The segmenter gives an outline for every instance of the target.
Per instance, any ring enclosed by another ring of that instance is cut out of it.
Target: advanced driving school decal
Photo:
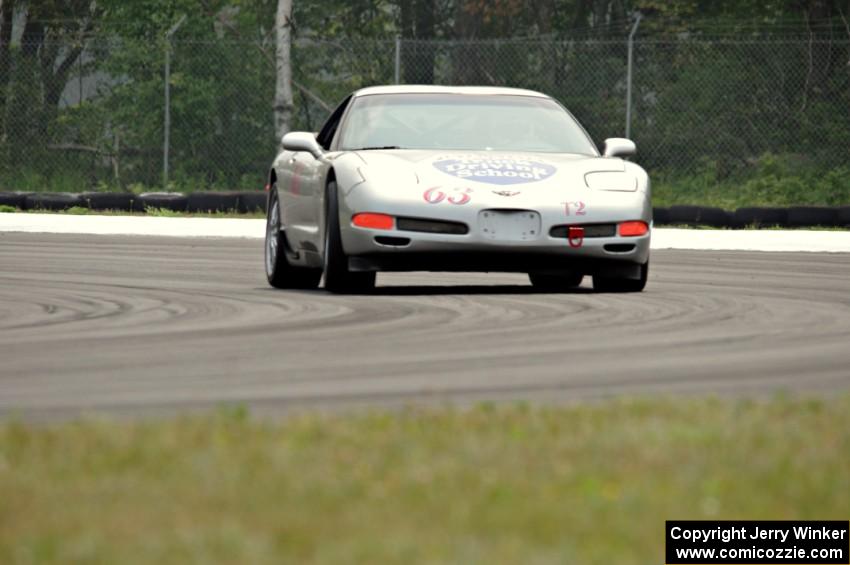
[[[433,166],[440,171],[460,179],[500,185],[509,185],[541,181],[551,177],[557,170],[554,166],[540,161],[520,158],[490,156],[479,157],[453,156],[439,158],[433,162]]]

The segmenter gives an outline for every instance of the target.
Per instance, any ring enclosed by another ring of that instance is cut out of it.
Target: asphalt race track
[[[781,391],[829,392],[850,389],[850,254],[831,254],[654,250],[649,289],[640,295],[594,294],[587,280],[581,290],[560,294],[535,293],[521,274],[379,274],[377,294],[370,296],[333,296],[321,291],[282,292],[267,287],[262,271],[262,240],[23,234],[4,233],[0,235],[0,415],[38,419],[69,417],[93,411],[119,415],[155,414],[241,402],[262,413],[294,408],[325,408],[520,399],[562,401],[627,394],[649,395],[682,393],[761,394]]]

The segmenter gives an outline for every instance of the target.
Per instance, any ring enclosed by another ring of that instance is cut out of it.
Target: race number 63
[[[438,187],[434,187],[427,190],[423,194],[424,200],[430,204],[437,204],[445,200],[450,203],[456,205],[462,205],[466,204],[470,201],[473,190],[470,188],[458,188],[452,189],[452,194],[448,195]]]

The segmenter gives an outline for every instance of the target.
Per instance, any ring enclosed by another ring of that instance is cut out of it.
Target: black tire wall
[[[264,191],[196,192],[187,194],[176,192],[151,192],[138,195],[130,193],[103,192],[65,193],[32,193],[0,191],[0,205],[11,206],[21,210],[38,210],[61,211],[76,206],[83,206],[95,210],[135,211],[142,212],[147,208],[158,208],[178,212],[200,213],[211,212],[266,213],[268,193]],[[675,225],[708,226],[720,228],[779,227],[805,228],[810,227],[850,227],[850,205],[834,207],[813,206],[775,207],[743,207],[730,211],[715,207],[688,205],[675,205],[669,208],[653,207],[653,221],[656,226]]]

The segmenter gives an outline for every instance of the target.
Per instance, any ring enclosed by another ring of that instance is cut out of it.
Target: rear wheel
[[[276,187],[272,186],[270,190],[267,217],[267,227],[265,239],[265,270],[269,284],[274,287],[284,289],[308,289],[317,288],[321,275],[321,270],[295,266],[290,263],[287,257],[288,244],[286,238],[285,232],[282,228]]]
[[[533,286],[543,290],[558,291],[570,289],[580,286],[584,276],[582,273],[572,273],[565,275],[556,275],[536,273],[529,273],[529,278]]]
[[[593,286],[595,291],[600,292],[640,292],[644,290],[648,279],[649,261],[640,266],[640,277],[637,279],[615,278],[598,276],[593,276]]]
[[[351,272],[348,267],[348,258],[345,254],[342,245],[339,217],[338,199],[336,183],[331,181],[328,185],[326,203],[327,207],[324,254],[324,286],[327,291],[338,293],[348,293],[367,292],[375,287],[376,272]]]

